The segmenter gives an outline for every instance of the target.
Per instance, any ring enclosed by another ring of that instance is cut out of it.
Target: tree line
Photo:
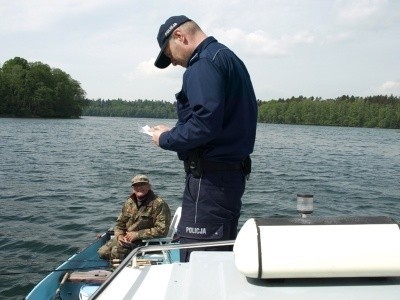
[[[87,105],[84,110],[83,115],[88,116],[120,117],[149,118],[156,118],[173,119],[177,118],[176,108],[176,104],[171,102],[163,101],[144,100],[140,99],[135,101],[127,101],[120,99],[106,100],[98,99],[96,100],[88,100]]]
[[[400,129],[400,98],[392,95],[390,96],[385,95],[361,97],[348,96],[344,95],[335,99],[330,99],[324,100],[312,97],[308,98],[301,96],[294,98],[273,100],[259,103],[259,114],[258,118],[259,122],[282,124],[297,124],[314,125],[335,126],[381,128],[389,128]]]
[[[40,62],[30,62],[18,56],[5,62],[0,69],[0,116],[35,117],[78,117],[83,116],[128,117],[177,119],[176,104],[165,101],[143,100],[128,101],[120,99],[96,100],[85,99],[86,92],[80,87],[79,82],[73,79],[66,73],[59,69],[54,69]],[[391,128],[400,129],[400,100],[398,96],[386,95],[359,97],[344,95],[334,99],[326,99],[300,96],[283,99],[264,101],[258,100],[259,111],[258,121],[264,123],[339,126]]]
[[[320,125],[329,126],[364,127],[389,128],[400,128],[400,97],[383,95],[379,96],[357,97],[344,95],[335,99],[326,99],[300,96],[291,98],[265,101],[258,100],[259,111],[258,118],[258,122],[264,123],[287,124]],[[135,117],[176,119],[176,103],[172,103],[164,101],[138,100],[134,101],[125,101],[120,99],[114,100],[89,100],[87,106],[84,110],[84,115],[91,116],[122,117]]]
[[[25,58],[16,57],[5,62],[0,69],[0,116],[33,117],[63,118],[78,117],[82,115],[83,108],[86,104],[85,97],[85,92],[81,87],[78,81],[74,80],[66,73],[60,69],[54,68],[40,62],[28,62]]]

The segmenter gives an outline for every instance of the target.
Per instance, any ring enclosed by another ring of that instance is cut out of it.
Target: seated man
[[[122,259],[134,248],[140,246],[142,239],[156,238],[166,236],[168,232],[171,220],[171,216],[170,209],[166,202],[161,198],[153,193],[148,177],[144,175],[136,175],[132,180],[132,185],[133,191],[131,195],[124,204],[121,212],[117,219],[114,229],[114,237],[110,240],[98,250],[99,256],[104,259]]]

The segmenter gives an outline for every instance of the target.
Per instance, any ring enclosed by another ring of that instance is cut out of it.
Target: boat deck
[[[344,295],[349,295],[352,300],[381,299],[399,299],[400,291],[400,277],[382,278],[330,278],[286,279],[257,279],[247,278],[238,271],[235,266],[233,252],[205,252],[200,251],[192,253],[190,262],[147,266],[136,268],[126,267],[119,274],[96,299],[168,299],[172,300],[187,299],[284,299],[308,300],[313,299],[343,299]]]

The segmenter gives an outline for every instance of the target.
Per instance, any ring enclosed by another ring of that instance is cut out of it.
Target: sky
[[[211,1],[189,0],[144,0],[0,0],[0,66],[13,57],[21,57],[30,62],[41,62],[64,71],[80,83],[88,99],[121,99],[130,101],[139,99],[175,101],[175,95],[181,88],[184,68],[172,65],[163,71],[153,66],[159,50],[156,38],[160,26],[170,16],[184,14],[198,23],[208,36],[212,36],[235,52],[245,63],[251,76],[257,98],[264,101],[301,96],[327,99],[347,95],[361,96],[390,95],[400,96],[400,0],[215,0]]]

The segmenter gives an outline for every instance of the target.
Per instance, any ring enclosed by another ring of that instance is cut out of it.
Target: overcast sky
[[[266,100],[299,96],[333,98],[343,95],[365,96],[383,94],[400,96],[400,0],[248,0],[244,1],[228,0],[198,1],[180,0],[176,1],[148,0],[0,0],[0,65],[12,58],[19,56],[31,62],[39,61],[53,68],[60,68],[81,84],[89,99],[122,99],[126,100],[147,99],[174,101],[174,94],[180,90],[182,75],[185,69],[171,66],[164,70],[156,69],[154,62],[159,50],[156,38],[159,27],[170,16],[183,14],[196,21],[206,33],[232,49],[246,64],[251,75],[258,100]]]

